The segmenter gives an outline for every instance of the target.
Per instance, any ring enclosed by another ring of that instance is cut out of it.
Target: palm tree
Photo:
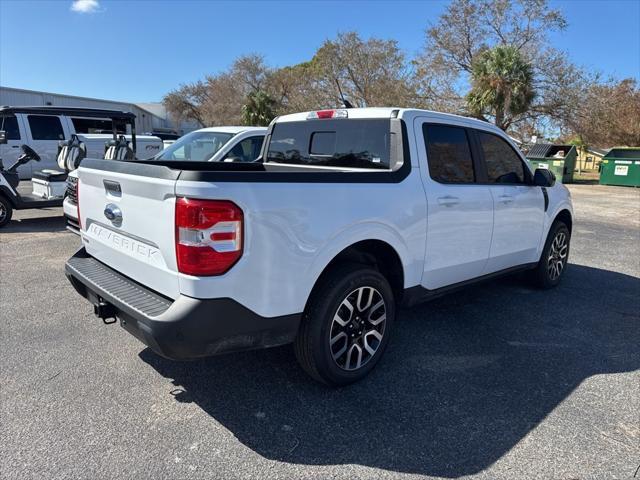
[[[248,93],[246,101],[242,108],[242,121],[244,125],[261,126],[267,126],[275,116],[275,107],[276,103],[266,92],[259,90]]]
[[[513,122],[516,117],[529,110],[535,95],[533,84],[533,70],[531,64],[526,61],[518,49],[512,46],[500,45],[483,52],[473,66],[472,73],[472,88],[467,97],[467,105],[472,114],[481,118],[492,117],[499,128],[506,130]]]

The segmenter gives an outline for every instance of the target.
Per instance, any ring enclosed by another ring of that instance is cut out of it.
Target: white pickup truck
[[[232,351],[294,343],[298,361],[313,378],[331,385],[344,385],[361,379],[379,362],[391,334],[398,306],[415,304],[472,282],[526,269],[541,288],[557,286],[566,268],[573,217],[570,192],[546,170],[531,171],[525,159],[504,133],[486,122],[416,109],[373,108],[325,110],[278,117],[270,126],[261,153],[262,163],[218,163],[185,161],[112,162],[86,159],[79,169],[79,207],[83,247],[66,263],[66,274],[77,291],[93,304],[95,313],[104,320],[117,318],[123,327],[162,356],[174,359],[188,359]]]

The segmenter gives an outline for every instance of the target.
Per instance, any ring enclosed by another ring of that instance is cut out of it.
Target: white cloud
[[[100,5],[98,0],[74,0],[71,6],[71,10],[75,12],[82,13],[97,13],[100,9]]]

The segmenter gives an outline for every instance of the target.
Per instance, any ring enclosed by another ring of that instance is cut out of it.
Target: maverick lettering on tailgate
[[[118,233],[92,222],[88,229],[88,233],[92,236],[111,246],[114,249],[140,259],[148,263],[159,266],[164,265],[160,251],[156,248],[139,241]]]

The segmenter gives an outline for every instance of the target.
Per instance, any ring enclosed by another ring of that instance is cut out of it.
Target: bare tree
[[[612,81],[591,85],[587,90],[569,121],[570,134],[578,136],[585,144],[598,147],[629,146],[640,146],[640,88],[636,79],[629,78],[618,82]]]
[[[194,83],[181,85],[178,89],[172,91],[164,96],[163,101],[165,107],[171,116],[179,121],[184,120],[192,120],[204,127],[207,123],[204,115],[203,106],[210,101],[207,86],[205,82],[199,81]]]
[[[182,86],[166,95],[163,100],[168,112],[175,118],[193,120],[204,126],[240,124],[242,120],[242,108],[248,100],[250,93],[259,91],[266,86],[271,70],[266,66],[262,57],[258,55],[253,54],[239,57],[227,71],[207,76],[204,80]]]
[[[412,76],[404,54],[399,48],[396,41],[373,38],[364,41],[356,32],[340,33],[335,40],[327,40],[317,51],[311,62],[313,73],[317,75],[315,87],[328,106],[333,106],[339,101],[336,80],[338,80],[345,95],[354,106],[379,106],[410,105],[415,102],[415,91],[411,85]]]
[[[276,70],[271,73],[267,82],[267,90],[276,103],[276,110],[278,114],[284,114],[308,110],[318,109],[335,104],[335,101],[327,105],[325,96],[318,87],[318,83],[316,79],[318,77],[317,66],[311,62],[305,62],[292,66],[287,66]]]

